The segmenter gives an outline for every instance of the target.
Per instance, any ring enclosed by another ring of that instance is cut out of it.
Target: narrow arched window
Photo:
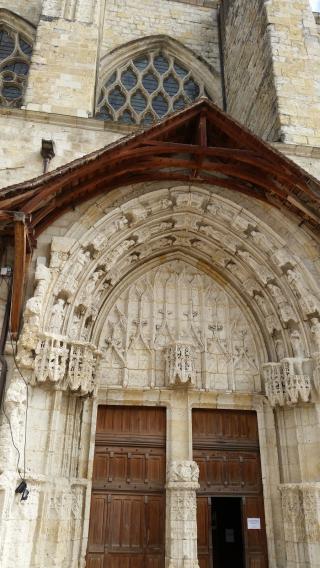
[[[137,124],[148,125],[162,118],[175,111],[182,109],[203,95],[208,97],[203,82],[196,78],[188,66],[182,63],[173,55],[162,48],[154,51],[140,54],[121,65],[107,77],[100,91],[97,106],[96,118],[112,121],[117,121],[129,124]]]
[[[0,105],[8,107],[20,107],[22,103],[26,85],[32,51],[32,44],[28,38],[18,31],[0,22]]]

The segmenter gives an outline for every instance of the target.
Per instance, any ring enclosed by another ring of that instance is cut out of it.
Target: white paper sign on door
[[[259,518],[247,518],[247,528],[250,530],[254,529],[259,530],[261,529],[261,519]]]

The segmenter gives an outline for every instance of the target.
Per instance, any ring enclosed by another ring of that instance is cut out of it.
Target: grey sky
[[[320,0],[310,0],[310,2],[312,6],[313,10],[318,11],[320,11]]]

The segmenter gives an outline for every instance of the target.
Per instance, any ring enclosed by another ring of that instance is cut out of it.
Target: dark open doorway
[[[245,568],[244,561],[244,546],[242,516],[242,501],[240,497],[218,497],[212,499],[212,520],[213,560],[214,568],[229,568],[234,567],[241,568]]]

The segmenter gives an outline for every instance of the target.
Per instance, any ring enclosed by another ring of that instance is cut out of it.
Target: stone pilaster
[[[196,497],[196,491],[199,487],[198,481],[199,471],[197,464],[193,461],[187,460],[181,461],[172,461],[169,465],[167,476],[167,525],[166,548],[166,566],[169,568],[199,568],[197,557],[197,520]]]
[[[301,483],[299,484],[284,484],[280,486],[284,523],[286,547],[289,561],[288,566],[290,568],[294,566],[316,568],[320,567],[320,483]]]

